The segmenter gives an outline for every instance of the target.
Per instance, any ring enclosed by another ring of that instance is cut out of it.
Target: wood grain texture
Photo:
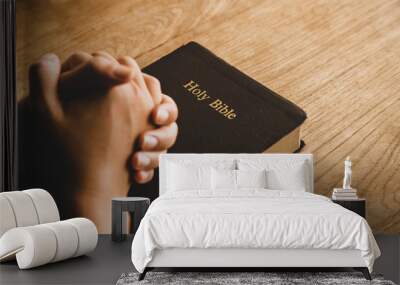
[[[28,66],[45,52],[54,52],[63,59],[76,50],[94,51],[104,50],[116,55],[129,55],[135,57],[142,67],[191,40],[197,41],[249,75],[302,107],[309,117],[303,127],[303,136],[307,144],[303,151],[315,154],[315,188],[317,193],[329,196],[333,187],[341,186],[343,161],[349,154],[353,160],[354,186],[359,189],[359,195],[367,199],[367,219],[375,232],[400,233],[400,2],[395,0],[374,0],[360,1],[354,0],[288,1],[259,0],[249,1],[203,1],[59,0],[25,1],[17,1],[17,56],[18,98],[26,95]]]

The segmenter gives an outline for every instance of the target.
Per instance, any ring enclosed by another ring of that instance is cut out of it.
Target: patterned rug
[[[361,273],[357,272],[148,272],[144,280],[138,281],[138,273],[134,273],[122,274],[116,285],[131,285],[138,284],[142,285],[149,284],[156,284],[161,285],[165,284],[180,285],[192,284],[235,285],[259,284],[276,285],[319,284],[338,285],[356,284],[381,285],[396,285],[392,281],[384,280],[382,276],[378,275],[372,275],[373,281],[366,280]]]

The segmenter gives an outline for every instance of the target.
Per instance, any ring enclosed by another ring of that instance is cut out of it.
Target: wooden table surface
[[[359,195],[367,199],[368,221],[375,232],[400,233],[400,2],[396,0],[288,1],[261,0],[241,1],[203,1],[59,0],[17,1],[17,54],[18,98],[23,97],[27,92],[27,67],[43,53],[54,52],[63,59],[76,50],[93,51],[104,50],[114,55],[131,55],[142,67],[189,41],[194,40],[205,46],[230,63],[254,78],[300,106],[307,112],[308,118],[303,128],[303,137],[307,144],[303,152],[313,153],[315,157],[315,192],[329,196],[333,187],[342,185],[343,159],[350,154],[353,161],[353,184],[359,191]]]

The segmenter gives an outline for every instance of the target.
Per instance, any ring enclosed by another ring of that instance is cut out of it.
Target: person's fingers
[[[176,104],[174,100],[169,96],[165,94],[163,94],[162,101],[161,103],[171,103]]]
[[[77,67],[87,63],[95,57],[103,57],[113,63],[114,67],[110,76],[116,78],[114,79],[119,79],[125,82],[130,79],[131,71],[124,66],[120,65],[116,59],[108,53],[103,51],[98,51],[91,54],[84,52],[78,51],[72,55],[63,63],[62,68],[62,72],[70,71]],[[103,68],[98,71],[103,72],[104,65],[103,64],[99,65],[94,65],[94,67],[98,67]]]
[[[167,152],[164,150],[165,151],[153,152],[139,151],[134,154],[131,161],[132,163],[132,168],[136,170],[142,170],[146,171],[154,169],[158,167],[159,165],[159,158],[160,154]]]
[[[118,62],[127,67],[131,69],[132,69],[133,72],[132,79],[137,83],[141,90],[146,91],[148,91],[143,75],[139,66],[135,60],[129,56],[125,56],[118,58]]]
[[[74,90],[79,89],[89,89],[97,87],[98,88],[106,87],[112,84],[115,84],[115,81],[112,76],[110,76],[113,66],[112,62],[107,59],[103,57],[92,57],[89,61],[82,65],[72,70],[65,72],[61,74],[60,83],[60,91],[63,97],[70,96],[68,93],[74,94]]]
[[[151,171],[136,171],[134,177],[137,183],[142,184],[149,182],[153,178],[154,174],[154,170],[149,170]]]
[[[67,59],[62,65],[61,70],[62,73],[73,70],[74,69],[88,62],[92,59],[92,55],[82,51],[79,51],[74,53],[70,56]]]
[[[94,62],[95,60],[94,69],[99,68],[99,72],[114,79],[118,81],[126,82],[132,79],[133,73],[132,69],[119,63],[116,59],[109,54],[105,52],[97,52],[95,53],[94,54]],[[104,59],[105,59],[111,63],[111,67],[107,67],[107,69],[104,69]],[[97,63],[96,59],[98,59]]]
[[[131,79],[132,71],[129,67],[120,64],[116,64],[104,56],[94,56],[91,60],[86,63],[71,71],[68,71],[62,74],[60,80],[60,92],[67,93],[71,90],[84,88],[86,89],[107,87],[129,81]]]
[[[72,77],[77,74],[82,74],[83,71],[94,73],[93,74],[95,78],[97,74],[98,79],[102,79],[108,82],[120,81],[125,82],[131,79],[132,71],[129,67],[123,65],[118,63],[112,56],[104,52],[97,52],[92,55],[82,52],[78,52],[70,57],[65,64],[66,71],[62,73],[62,79],[68,78]],[[71,66],[72,64],[75,68],[67,70],[67,67]]]
[[[93,53],[92,52],[92,56],[102,56],[106,58],[112,62],[117,64],[118,62],[116,58],[115,58],[110,54],[104,51],[97,51]]]
[[[54,117],[61,118],[62,114],[62,108],[59,99],[57,90],[59,78],[61,70],[61,64],[59,58],[54,54],[49,53],[42,56],[40,60],[36,63],[31,66],[29,71],[30,87],[30,94],[35,98],[40,100],[46,105],[50,112]]]
[[[157,105],[161,103],[162,98],[162,94],[160,81],[156,78],[150,75],[143,73],[143,77],[147,88],[149,92],[153,99],[154,104]]]
[[[175,143],[178,132],[178,127],[176,123],[174,123],[161,127],[157,129],[147,131],[142,134],[139,139],[139,146],[142,151],[157,150],[161,150],[159,151],[165,150],[171,147]]]
[[[152,113],[152,118],[154,123],[158,125],[167,125],[172,123],[176,121],[178,116],[178,110],[177,106],[175,102],[172,98],[168,96],[163,94],[161,104],[157,105],[153,110]]]

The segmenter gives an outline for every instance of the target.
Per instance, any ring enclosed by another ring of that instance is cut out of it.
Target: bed
[[[224,267],[247,268],[262,267],[351,267],[362,271],[365,277],[369,280],[374,261],[381,254],[367,222],[360,216],[332,202],[329,198],[319,195],[313,194],[313,159],[311,154],[165,154],[160,157],[160,196],[151,204],[136,233],[132,245],[132,261],[136,269],[141,273],[138,279],[143,279],[148,270],[160,267]]]

